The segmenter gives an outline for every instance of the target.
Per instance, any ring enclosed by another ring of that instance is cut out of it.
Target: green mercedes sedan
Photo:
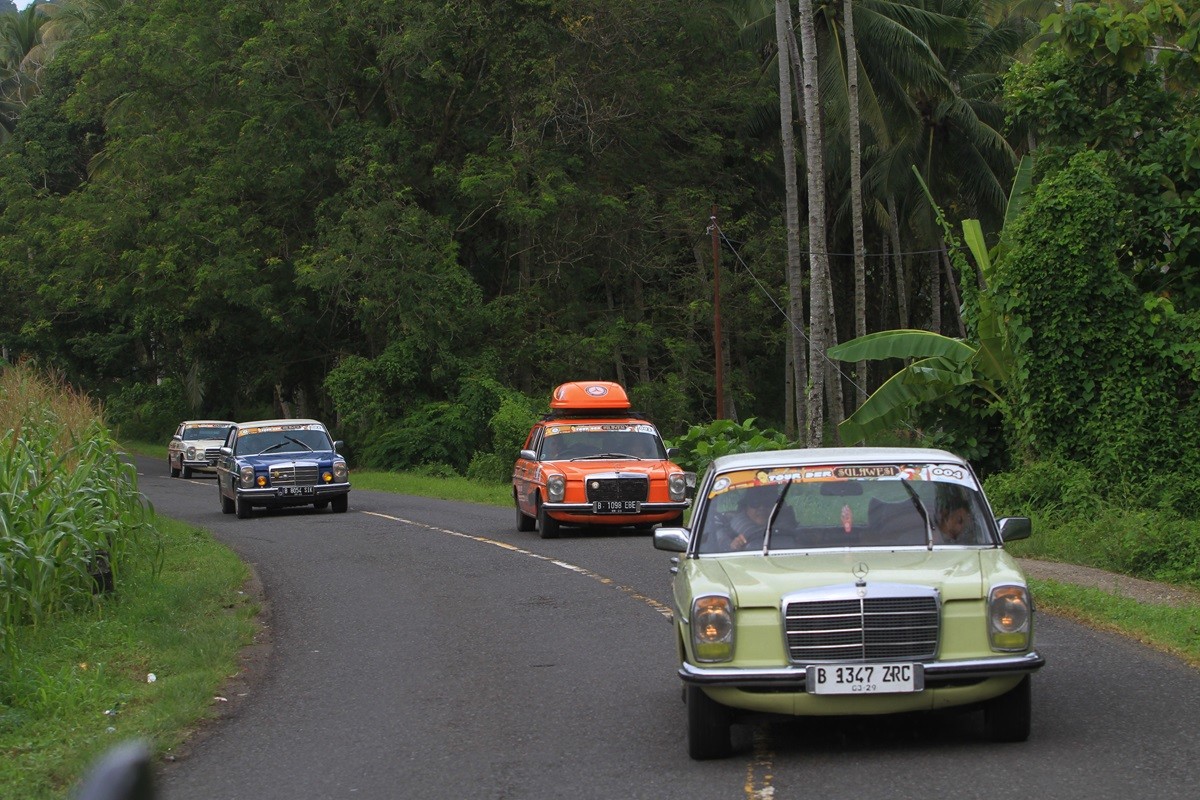
[[[656,548],[681,554],[673,560],[673,618],[687,709],[689,754],[696,759],[722,758],[731,752],[730,726],[746,713],[803,716],[876,715],[960,707],[981,709],[985,735],[998,742],[1027,740],[1031,723],[1031,675],[1045,663],[1033,642],[1033,603],[1025,578],[1004,543],[1031,535],[1028,517],[995,518],[971,465],[947,451],[911,448],[821,448],[739,454],[716,459],[700,481],[690,527],[659,528],[653,537]]]

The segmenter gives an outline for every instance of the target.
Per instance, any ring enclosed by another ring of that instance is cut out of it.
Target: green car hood
[[[861,574],[867,585],[886,583],[926,586],[938,589],[943,601],[985,599],[992,586],[1003,583],[1025,584],[1025,580],[1015,562],[1005,551],[999,549],[867,550],[778,555],[744,554],[696,559],[687,565],[693,596],[710,592],[728,592],[739,607],[778,607],[782,596],[800,590],[828,586],[854,584]]]

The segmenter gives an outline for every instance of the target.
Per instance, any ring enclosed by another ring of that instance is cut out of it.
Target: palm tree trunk
[[[891,231],[893,250],[893,257],[896,286],[898,319],[898,329],[906,329],[910,327],[910,319],[908,301],[907,279],[902,251],[898,213],[894,195],[889,195],[888,200],[888,209],[891,222]]]
[[[949,257],[946,243],[942,239],[940,246],[941,263],[945,273],[947,286],[954,311],[954,319],[959,338],[966,338],[966,332],[961,310],[961,301],[954,272],[952,263]]]
[[[930,325],[929,330],[936,333],[942,333],[941,304],[940,257],[937,251],[930,253],[928,284],[931,307],[930,314]]]
[[[823,442],[824,417],[822,403],[824,392],[825,352],[829,338],[830,306],[821,299],[828,297],[829,285],[828,249],[826,235],[825,173],[823,151],[824,145],[819,114],[820,103],[817,64],[817,49],[812,0],[798,0],[804,85],[805,150],[807,163],[808,215],[811,284],[809,361],[810,365],[810,381],[807,399],[807,441],[810,446],[821,446]]]
[[[861,137],[859,111],[857,50],[854,29],[853,0],[844,0],[843,7],[848,99],[851,199],[855,276],[855,337],[861,337],[867,335],[866,314],[866,289],[865,242],[861,169]],[[859,360],[856,365],[856,407],[861,406],[867,399],[867,360]]]
[[[791,49],[788,44],[791,33],[790,5],[786,0],[775,0],[778,58],[781,136],[786,200],[785,204],[787,249],[787,281],[789,292],[789,328],[788,332],[790,373],[788,384],[792,387],[786,402],[789,410],[784,429],[792,439],[796,429],[804,430],[804,403],[796,402],[793,392],[802,392],[808,381],[802,334],[804,301],[803,296],[803,271],[800,252],[799,227],[799,192],[797,184],[794,133],[793,83],[791,77]],[[798,409],[799,417],[792,417]]]

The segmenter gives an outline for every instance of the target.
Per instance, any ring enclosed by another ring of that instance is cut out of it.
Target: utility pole
[[[714,203],[711,208],[710,227],[712,242],[713,268],[714,272],[713,289],[715,360],[716,419],[725,419],[725,410],[723,376],[723,340],[721,328],[720,303],[719,232],[717,221],[717,207]]]

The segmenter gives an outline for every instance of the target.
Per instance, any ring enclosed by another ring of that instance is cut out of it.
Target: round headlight
[[[989,631],[992,648],[999,651],[1020,651],[1028,648],[1030,639],[1032,608],[1027,590],[1024,586],[1009,585],[996,587],[992,590],[989,600]]]
[[[239,472],[241,485],[248,488],[252,486],[254,481],[254,468],[248,465],[241,467],[240,472]]]

